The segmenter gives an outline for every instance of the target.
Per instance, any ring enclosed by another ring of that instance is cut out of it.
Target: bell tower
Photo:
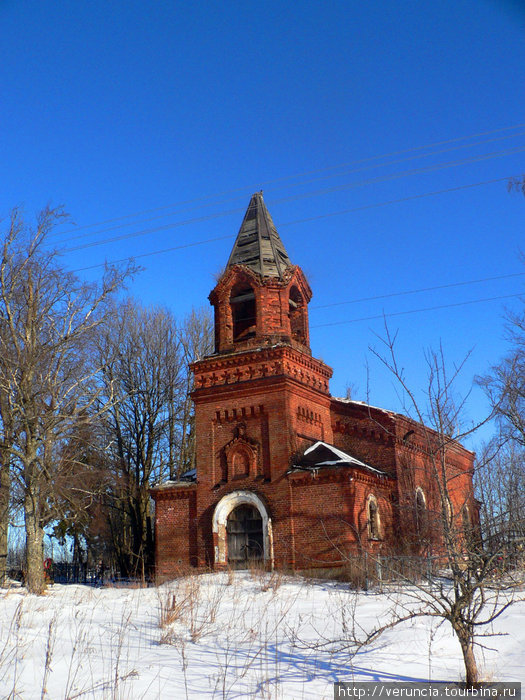
[[[307,306],[313,294],[301,269],[292,264],[264,202],[261,191],[252,196],[224,273],[209,298],[215,310],[215,352],[221,354],[259,347],[286,344],[310,354]]]
[[[261,191],[252,196],[224,271],[209,297],[215,313],[215,352],[193,364],[194,386],[197,487],[199,495],[196,517],[208,559],[223,564],[226,550],[223,510],[240,507],[255,508],[264,523],[264,558],[271,549],[271,522],[275,525],[274,535],[279,537],[282,560],[293,550],[287,474],[297,453],[318,440],[332,441],[329,385],[332,369],[311,356],[307,307],[313,293],[301,269],[291,262],[265,204]]]

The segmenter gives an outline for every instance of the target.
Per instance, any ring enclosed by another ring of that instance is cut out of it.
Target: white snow
[[[53,585],[42,597],[30,596],[22,587],[0,592],[0,697],[29,699],[120,698],[249,698],[332,699],[334,681],[462,680],[463,674],[460,648],[448,625],[419,619],[385,633],[379,640],[354,656],[334,641],[347,639],[355,625],[368,629],[387,618],[394,596],[402,601],[404,593],[352,592],[345,583],[311,582],[278,574],[240,572],[209,574],[182,578],[157,588],[132,589]],[[525,681],[525,602],[519,602],[499,616],[491,630],[505,635],[481,640],[493,650],[477,650],[482,675],[489,680]]]
[[[331,399],[342,403],[351,404],[368,408],[380,412],[391,415],[401,415],[391,410],[380,407],[375,406],[363,401],[355,400],[342,397],[333,397]]]
[[[320,466],[327,465],[325,466],[336,465],[342,462],[352,466],[358,466],[379,474],[384,475],[385,473],[363,462],[330,444],[318,440],[316,443],[305,450],[303,455],[307,455],[314,451],[321,446],[332,452],[338,459],[331,461],[320,462],[315,466]]]

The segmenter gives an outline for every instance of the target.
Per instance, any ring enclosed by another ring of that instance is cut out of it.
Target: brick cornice
[[[334,434],[353,435],[368,439],[376,443],[381,443],[389,445],[393,444],[395,437],[392,433],[379,424],[370,426],[370,422],[342,420],[338,419],[333,423],[332,428]]]
[[[197,483],[185,483],[175,482],[173,483],[167,483],[160,486],[151,488],[150,493],[151,497],[156,501],[164,500],[183,499],[188,498],[191,494],[196,492],[197,487]]]
[[[223,355],[213,355],[192,364],[191,368],[195,375],[195,388],[194,395],[199,394],[200,390],[216,387],[251,382],[272,377],[282,377],[294,380],[304,385],[327,395],[329,390],[328,383],[333,370],[321,361],[287,345],[276,345],[274,346]]]

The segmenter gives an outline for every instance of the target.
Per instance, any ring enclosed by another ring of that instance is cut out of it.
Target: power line
[[[433,155],[439,155],[462,148],[468,148],[477,145],[483,145],[494,141],[512,137],[525,135],[525,131],[515,134],[500,136],[493,139],[489,139],[481,142],[466,144],[449,149],[443,149],[439,151],[434,151],[392,161],[344,171],[326,176],[296,183],[289,186],[294,187],[301,186],[308,183],[349,174],[395,165],[419,158],[426,158]],[[88,235],[92,236],[117,230],[134,225],[134,222],[126,222],[98,230]],[[220,202],[213,202],[195,207],[180,209],[177,213],[212,207]],[[161,214],[143,220],[139,223],[144,223],[164,218],[173,214]],[[80,239],[84,239],[86,234],[78,234],[65,239],[66,242]],[[81,228],[56,234],[63,236],[70,232],[82,230],[89,227],[81,227]],[[236,201],[231,198],[223,201]],[[130,218],[135,216],[129,215]]]
[[[345,170],[318,178],[312,178],[289,186],[292,187],[297,187],[308,183],[349,174],[371,170],[399,164],[405,162],[418,159],[425,158],[436,155],[441,155],[461,149],[475,147],[473,146],[483,145],[504,139],[525,135],[525,131],[513,134],[502,136],[477,142],[464,144],[450,148],[432,151],[395,160],[387,161],[364,167],[356,168],[349,170]]]
[[[417,174],[421,174],[478,162],[525,151],[525,145],[505,151],[498,151],[465,159],[407,170],[392,174],[346,184],[331,188],[326,188],[312,192],[294,195],[274,200],[272,204],[278,204],[345,190],[402,178]],[[91,242],[65,249],[66,253],[137,237],[168,229],[221,217],[244,211],[244,207],[225,211],[201,217],[194,218],[181,222],[177,222],[159,227],[140,230],[135,232]]]
[[[372,301],[427,292],[462,286],[466,286],[474,284],[486,282],[525,276],[525,272],[521,272],[482,278],[478,279],[452,283],[435,286],[385,294],[345,301],[309,307],[310,309],[315,310],[338,306]]]
[[[501,182],[508,182],[510,178],[508,177],[497,178],[490,180],[482,181],[454,187],[405,197],[392,200],[385,200],[385,201],[338,211],[314,216],[296,220],[292,222],[286,222],[279,225],[280,229],[286,226],[309,222],[334,216],[377,208],[393,204],[402,203],[431,196],[449,193],[479,186]]]
[[[319,219],[385,206],[392,204],[405,202],[430,196],[434,196],[438,195],[499,182],[507,181],[515,176],[511,175],[505,177],[449,188],[382,202],[328,213],[305,219],[297,220],[280,224],[280,228]],[[170,247],[158,250],[105,262],[75,269],[74,273],[106,266],[106,265],[119,264],[128,261],[149,257],[191,247],[228,239],[235,238],[235,233],[222,236],[216,237]],[[170,227],[186,225],[190,223],[194,223],[194,219],[184,222],[180,222],[163,227],[157,227],[161,230]],[[209,217],[202,217],[200,220],[222,216],[225,214],[217,214]]]
[[[328,194],[349,189],[388,181],[419,174],[475,163],[493,158],[516,154],[525,151],[525,146],[521,146],[505,151],[497,151],[461,160],[451,161],[444,163],[413,169],[403,171],[385,176],[381,176],[369,179],[314,191],[309,193],[289,196],[275,201],[277,203],[293,201],[323,194]]]
[[[458,307],[462,306],[488,302],[505,299],[522,297],[524,293],[507,295],[473,300],[448,304],[390,313],[386,313],[377,315],[335,322],[311,326],[311,328],[319,328],[343,325],[365,321],[380,319],[425,312],[448,308]]]
[[[259,183],[256,187],[252,187],[250,191],[261,187],[284,182],[297,178],[351,166],[415,152],[479,137],[488,136],[525,127],[525,122],[501,128],[443,140],[423,145],[359,159],[320,169],[308,171]],[[204,202],[210,199],[247,191],[249,187],[243,187],[222,191],[217,193],[178,202],[170,205],[144,210],[71,229],[63,232],[58,235],[66,235],[127,219],[134,218],[148,214],[178,207],[200,201]],[[510,134],[501,138],[512,138],[523,134]],[[462,148],[480,144],[465,144]],[[435,152],[424,155],[434,155]]]
[[[73,272],[79,272],[111,265],[115,265],[126,262],[130,262],[147,257],[158,255],[177,250],[198,246],[217,241],[234,238],[232,234],[199,241],[180,245],[160,250],[119,259],[96,264],[80,268],[76,268]]]
[[[72,253],[78,250],[83,250],[87,248],[95,248],[98,246],[127,240],[131,238],[136,238],[161,231],[167,231],[167,230],[200,223],[214,219],[219,219],[225,216],[229,216],[240,212],[244,212],[244,208],[238,208],[197,217],[183,221],[176,221],[173,223],[133,232],[134,233],[126,233],[121,236],[115,236],[112,238],[105,238],[100,241],[94,241],[80,245],[74,246],[71,248],[66,248],[61,252],[66,253]],[[176,246],[172,249],[168,248],[168,250],[175,250],[193,245],[198,245],[202,242],[209,243],[215,240],[221,240],[224,238],[232,238],[234,234],[227,236],[222,236],[218,238],[210,238],[205,241],[197,241],[194,243],[189,243],[188,246]]]

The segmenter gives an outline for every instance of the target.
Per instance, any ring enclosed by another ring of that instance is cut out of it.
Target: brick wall
[[[291,506],[294,532],[295,564],[297,568],[314,568],[329,565],[345,565],[345,557],[365,550],[378,551],[392,546],[393,516],[390,496],[391,484],[383,483],[378,479],[356,474],[346,469],[320,471],[317,475],[296,473],[291,478],[292,491]],[[374,497],[377,501],[380,524],[378,538],[372,538],[369,532],[367,506],[369,497]]]
[[[152,494],[156,502],[155,531],[155,569],[157,582],[161,582],[170,578],[184,570],[189,566],[197,566],[196,527],[196,513],[197,491],[195,485],[181,485],[153,490]]]

